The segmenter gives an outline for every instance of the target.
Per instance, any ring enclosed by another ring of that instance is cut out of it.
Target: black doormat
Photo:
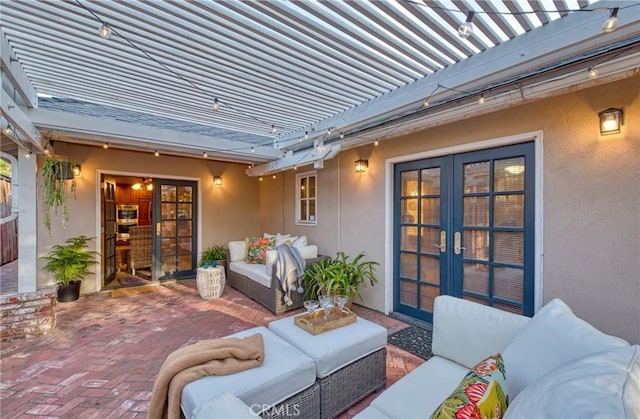
[[[432,336],[432,332],[424,329],[413,326],[410,326],[388,336],[388,343],[392,344],[404,350],[427,360],[432,356],[431,348]]]

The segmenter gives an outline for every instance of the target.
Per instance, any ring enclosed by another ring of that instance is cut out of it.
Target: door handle
[[[158,222],[156,224],[156,236],[160,236],[161,234],[161,224],[162,223]]]
[[[446,231],[441,231],[440,234],[440,244],[434,244],[435,247],[439,248],[439,249],[441,253],[445,253],[446,251]]]
[[[454,235],[454,253],[457,255],[461,254],[461,250],[466,250],[464,249],[466,248],[461,246],[461,233],[459,232],[455,232]]]

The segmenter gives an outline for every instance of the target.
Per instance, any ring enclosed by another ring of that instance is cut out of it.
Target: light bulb
[[[272,125],[271,129],[271,133],[274,134],[275,134],[277,130],[275,125]]]
[[[103,23],[100,30],[100,36],[105,39],[110,39],[111,35],[111,30],[108,25],[107,23]]]
[[[304,138],[306,141],[309,137],[308,131],[306,131],[305,134]]]
[[[589,78],[594,79],[598,77],[599,75],[599,71],[596,69],[589,67],[587,71],[588,71]]]
[[[158,157],[160,154],[157,150],[155,151],[154,152],[154,156]]]
[[[109,143],[104,143],[103,145],[103,149],[108,149],[109,147]]]
[[[13,130],[10,124],[3,129],[3,133],[8,136],[13,134]]]
[[[485,104],[486,100],[484,96],[485,95],[481,95],[478,101],[478,104],[481,105]]]
[[[423,105],[425,108],[429,106],[430,104],[431,103],[427,100],[425,100],[423,104]]]
[[[378,146],[379,145],[379,141],[377,140],[374,141],[374,146]]]
[[[618,22],[617,15],[619,9],[620,8],[617,7],[610,9],[610,17],[606,20],[605,21],[602,26],[602,31],[606,33],[609,33],[614,31],[618,26]]]
[[[251,147],[251,152],[254,153],[255,151],[254,147]]]
[[[215,98],[214,99],[213,106],[213,110],[216,111],[220,110],[219,109],[219,101],[217,97]]]
[[[464,39],[469,38],[473,31],[473,26],[472,21],[474,14],[475,13],[471,11],[469,12],[468,13],[467,18],[465,22],[459,26],[458,31],[459,38],[460,37]]]
[[[208,158],[208,155],[206,151],[204,152],[203,153],[203,158],[206,158],[204,159]]]
[[[25,153],[24,157],[27,159],[30,159],[33,153],[32,151],[27,152],[29,153]]]
[[[344,138],[344,133],[342,132],[340,132],[340,139],[343,140]]]

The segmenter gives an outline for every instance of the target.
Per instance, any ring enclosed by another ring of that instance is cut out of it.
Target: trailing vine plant
[[[64,165],[75,164],[72,162],[63,161],[52,158],[46,158],[42,164],[40,176],[40,189],[42,196],[43,221],[49,235],[51,228],[51,214],[52,210],[57,215],[59,209],[62,208],[62,221],[64,225],[69,218],[68,202],[67,195],[68,189],[67,180],[63,175],[63,169]],[[72,178],[69,190],[73,193],[74,199],[77,199],[76,192],[76,181]]]

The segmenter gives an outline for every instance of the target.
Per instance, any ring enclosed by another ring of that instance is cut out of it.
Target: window
[[[316,212],[317,206],[316,171],[296,174],[296,224],[303,225],[317,225],[317,217]]]

